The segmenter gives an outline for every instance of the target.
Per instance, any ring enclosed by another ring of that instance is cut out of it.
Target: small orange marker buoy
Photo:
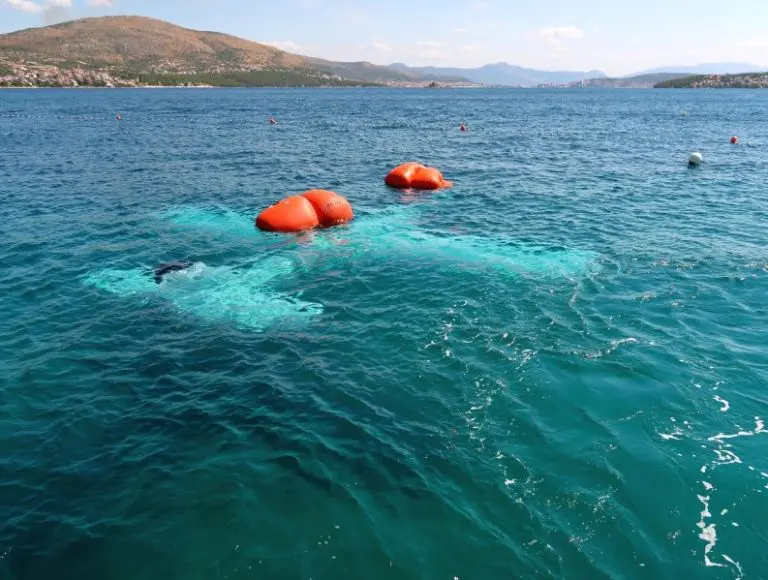
[[[730,140],[730,143],[733,144],[738,144],[739,140],[737,136],[732,136]]]
[[[318,217],[321,227],[330,227],[347,223],[353,219],[353,210],[347,199],[340,195],[334,192],[325,190],[310,190],[300,195],[311,203]]]
[[[271,206],[262,211],[256,219],[256,225],[260,230],[287,233],[299,232],[313,229],[319,225],[319,218],[311,202],[302,196],[290,196]]]

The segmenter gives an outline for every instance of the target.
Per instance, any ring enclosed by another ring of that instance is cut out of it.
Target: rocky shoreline
[[[0,70],[0,88],[135,88],[152,86],[135,79],[123,78],[102,70],[91,70],[80,68],[66,69],[50,65],[16,64],[0,61],[0,67],[5,70]],[[196,86],[207,87],[211,86],[203,83],[198,85],[188,83],[179,86]]]
[[[60,66],[56,64],[41,64],[37,62],[19,62],[0,56],[0,88],[199,88],[232,87],[267,87],[271,86],[332,88],[341,87],[440,88],[474,88],[478,86],[472,83],[416,82],[395,81],[375,82],[356,81],[328,74],[311,76],[301,76],[289,71],[276,71],[220,70],[198,73],[159,69],[147,73],[118,71],[100,68],[85,68],[86,63],[75,62],[75,66]],[[265,75],[272,75],[265,80]]]

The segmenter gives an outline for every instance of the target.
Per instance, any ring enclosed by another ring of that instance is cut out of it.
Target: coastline
[[[332,89],[413,89],[435,90],[424,86],[386,85],[380,85],[374,86],[370,85],[324,86],[281,86],[277,85],[271,86],[219,86],[209,85],[187,86],[153,85],[144,85],[140,86],[76,86],[0,86],[0,90],[12,89],[43,90],[49,89],[82,90],[149,89],[255,89],[311,89],[315,90]],[[536,88],[534,87],[496,87],[480,85],[476,86],[447,86],[438,88],[445,89],[515,89]]]

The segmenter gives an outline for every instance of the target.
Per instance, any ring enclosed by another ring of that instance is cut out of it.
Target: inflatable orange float
[[[347,223],[353,219],[353,211],[351,206],[345,198],[332,191],[318,189],[305,192],[301,195],[311,203],[318,217],[321,227],[330,227]]]
[[[444,179],[442,173],[435,168],[427,167],[415,162],[410,162],[401,165],[395,168],[389,173],[385,179],[385,183],[391,187],[402,189],[410,188],[428,190],[434,190],[442,188],[451,187],[452,183]]]
[[[325,190],[311,190],[299,195],[288,197],[262,211],[256,219],[256,225],[259,229],[272,232],[291,233],[299,232],[313,229],[319,226],[329,227],[346,223],[352,220],[353,216],[352,207],[345,198],[333,192]]]
[[[385,179],[385,183],[391,187],[398,188],[410,188],[413,177],[418,170],[423,167],[420,163],[410,162],[401,165],[395,168],[389,173]]]
[[[427,167],[420,167],[415,173],[411,182],[411,187],[416,189],[435,190],[446,186],[446,182],[441,172],[435,168]]]
[[[319,219],[311,202],[302,196],[290,196],[267,208],[256,218],[256,225],[259,229],[267,231],[288,233],[313,229],[319,225]]]

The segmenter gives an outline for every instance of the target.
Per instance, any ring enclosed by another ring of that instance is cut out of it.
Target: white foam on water
[[[659,436],[664,440],[680,440],[680,436],[684,435],[683,431],[676,427],[672,433],[659,433]]]
[[[752,431],[740,431],[733,434],[725,434],[721,433],[708,439],[709,441],[722,442],[726,440],[740,437],[753,436],[755,433]]]
[[[716,456],[717,456],[717,460],[712,463],[712,467],[734,464],[741,464],[742,462],[739,456],[729,449],[715,449],[713,450]]]
[[[107,269],[89,274],[84,279],[84,283],[125,298],[140,295],[148,297],[154,296],[168,301],[181,311],[212,321],[222,321],[257,330],[261,330],[279,321],[287,319],[306,320],[321,314],[323,310],[322,304],[308,302],[270,289],[267,284],[278,278],[290,277],[294,272],[292,261],[282,257],[269,257],[246,266],[236,268],[224,266],[212,267],[197,262],[185,270],[173,272],[165,276],[160,284],[155,283],[151,269],[116,270]]]
[[[633,344],[637,344],[638,340],[633,337],[629,337],[622,339],[616,339],[612,340],[609,347],[603,350],[601,350],[583,355],[588,359],[596,359],[613,354],[617,350],[624,345]]]
[[[721,433],[708,439],[710,441],[722,443],[723,441],[736,438],[754,436],[758,434],[768,433],[765,427],[764,421],[759,417],[755,417],[756,425],[754,431],[745,431],[741,430],[734,434],[725,434]]]
[[[720,563],[714,562],[710,559],[709,555],[711,551],[715,546],[717,542],[716,524],[706,522],[712,517],[709,508],[710,496],[705,496],[697,495],[697,497],[703,505],[703,509],[700,513],[701,519],[696,525],[700,530],[699,538],[706,542],[704,554],[705,565],[709,567],[725,567],[725,565]]]
[[[726,400],[718,396],[714,396],[714,400],[722,404],[722,408],[719,410],[724,413],[728,411],[730,408],[730,403]]]
[[[738,580],[743,576],[743,571],[739,562],[727,554],[720,555],[718,562],[713,553],[718,540],[716,524],[712,521],[713,517],[710,511],[710,504],[715,487],[712,483],[705,481],[700,481],[708,495],[696,495],[703,506],[697,527],[700,531],[699,538],[706,543],[704,551],[704,562],[706,566],[723,568],[732,567]],[[722,466],[742,463],[741,459],[733,450],[732,440],[744,437],[752,437],[766,432],[764,421],[759,417],[755,417],[755,429],[748,431],[741,428],[735,433],[722,433],[709,437],[708,441],[717,445],[712,450],[717,458],[708,465],[702,465],[700,471],[703,475],[710,467],[714,469]],[[728,411],[729,405],[725,407],[725,401],[715,397],[717,401],[724,405],[722,412]],[[726,516],[730,511],[724,507],[720,512],[721,517]],[[732,521],[730,526],[738,528],[740,523]],[[768,473],[760,472],[764,477],[768,478]],[[751,465],[750,470],[754,471]]]
[[[736,579],[734,580],[740,580],[743,575],[743,571],[741,567],[740,563],[732,559],[732,558],[725,554],[723,554],[722,558],[736,568],[738,575]]]

